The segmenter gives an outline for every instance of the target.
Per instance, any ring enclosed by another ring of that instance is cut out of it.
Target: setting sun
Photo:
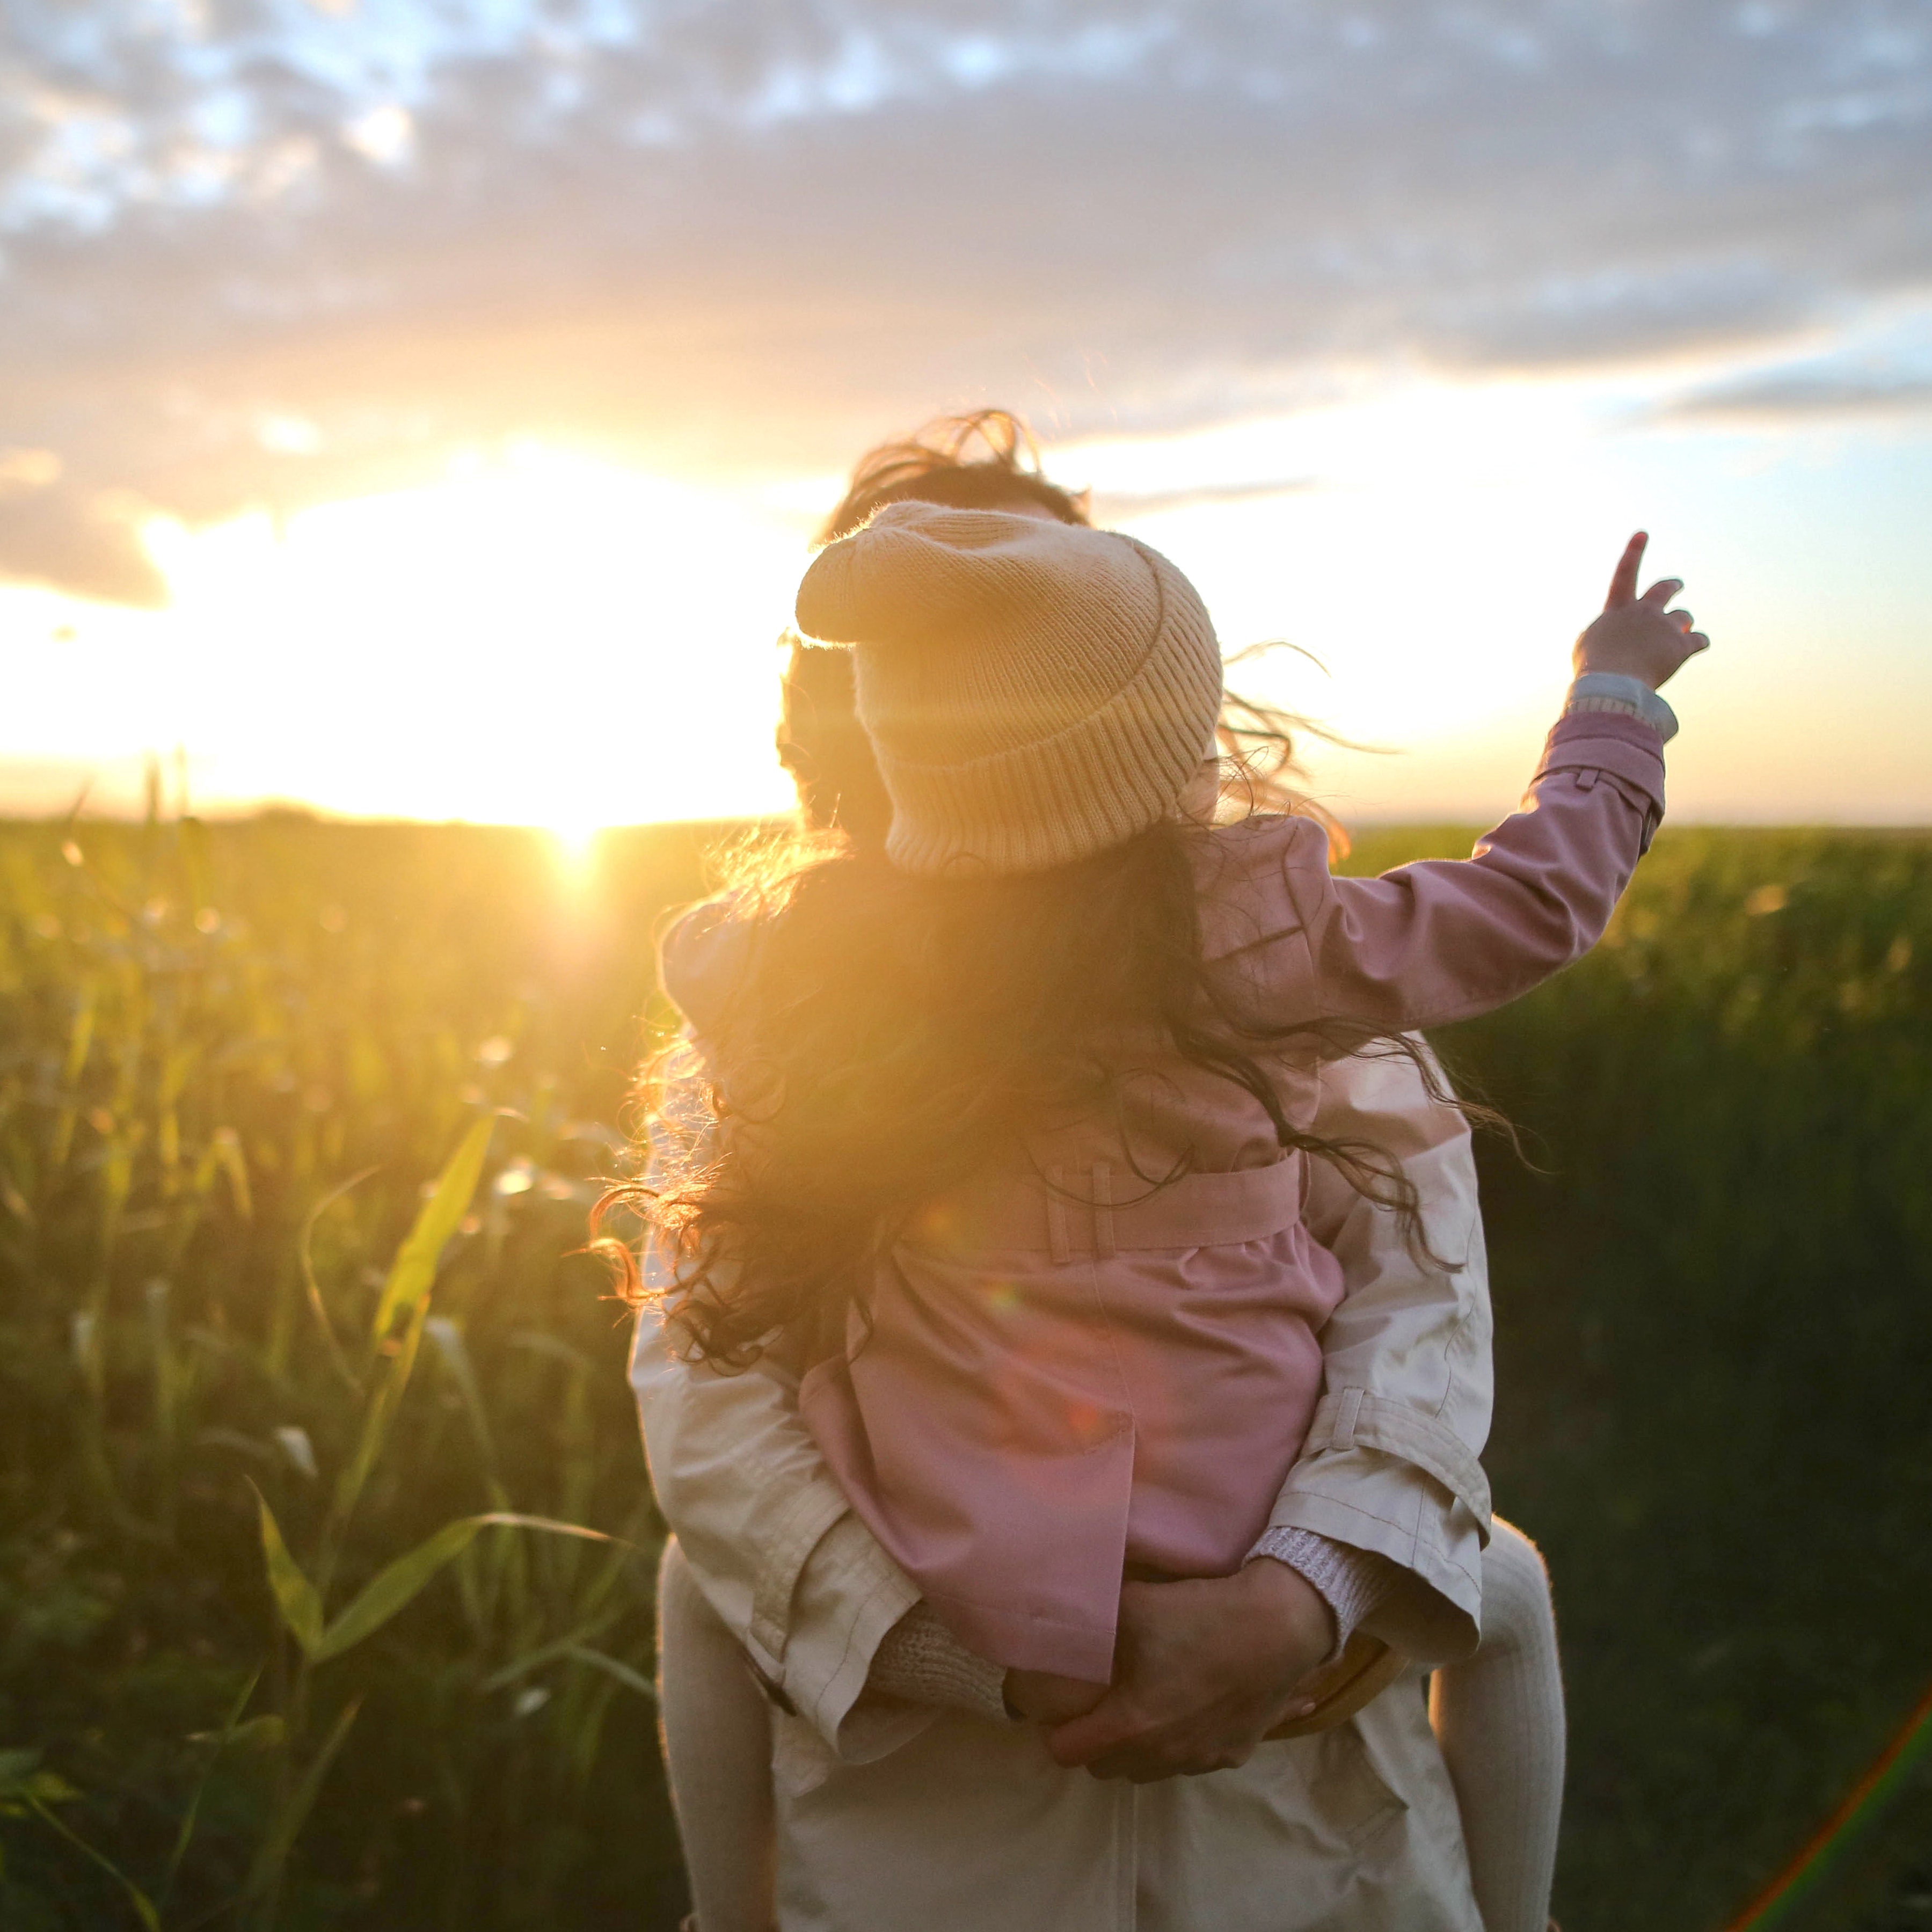
[[[83,720],[62,686],[71,651],[38,654],[20,696],[60,752],[112,768],[182,745],[194,795],[224,805],[283,799],[358,816],[450,818],[549,825],[579,844],[600,825],[782,808],[789,796],[768,752],[776,707],[775,652],[803,557],[808,520],[758,500],[662,479],[528,444],[494,458],[460,460],[437,485],[309,508],[284,522],[256,514],[197,531],[159,521],[146,535],[173,603],[154,615],[76,606],[64,622],[83,637],[107,695]],[[18,626],[51,616],[42,593],[11,593]]]
[[[1920,558],[1868,580],[1856,560],[1876,541],[1906,554],[1910,478],[1924,474],[1923,452],[1821,428],[1802,436],[1631,431],[1627,384],[1548,380],[1450,386],[1438,382],[1196,434],[1072,440],[1046,451],[1051,473],[1094,494],[1095,514],[1168,553],[1202,590],[1226,650],[1282,638],[1310,652],[1243,670],[1234,680],[1394,757],[1311,746],[1315,785],[1348,818],[1491,817],[1514,797],[1568,675],[1568,650],[1624,535],[1640,520],[1657,532],[1654,566],[1695,576],[1699,610],[1753,648],[1688,674],[1702,718],[1672,776],[1678,816],[1910,819],[1928,799],[1916,710],[1928,687],[1918,639],[1927,578]],[[550,826],[580,848],[600,826],[783,812],[792,794],[772,755],[776,652],[812,532],[840,490],[836,476],[668,476],[530,441],[456,457],[434,484],[194,528],[155,518],[142,536],[172,601],[165,610],[134,610],[24,586],[0,587],[0,640],[11,646],[14,761],[4,777],[10,809],[137,810],[146,760],[181,754],[192,799],[218,813],[280,800],[349,817],[462,819]],[[1822,638],[1840,666],[1910,700],[1880,716],[1813,705],[1802,736],[1779,726],[1778,706],[1804,682]],[[1781,515],[1804,538],[1766,548],[1748,532]],[[1762,757],[1768,735],[1785,741],[1774,784]]]

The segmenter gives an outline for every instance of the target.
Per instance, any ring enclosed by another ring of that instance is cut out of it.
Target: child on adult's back
[[[1260,817],[1219,827],[1186,815],[1220,708],[1220,657],[1204,610],[1174,568],[1133,539],[1011,516],[902,503],[819,555],[799,593],[801,628],[855,648],[860,706],[895,807],[885,866],[836,856],[798,872],[781,902],[718,904],[680,928],[666,949],[666,980],[706,1048],[722,1099],[718,1157],[676,1200],[691,1260],[677,1318],[706,1360],[728,1366],[775,1330],[850,1336],[806,1377],[805,1412],[856,1506],[962,1641],[1012,1670],[1106,1684],[1123,1565],[1172,1575],[1220,1574],[1245,1553],[1312,1408],[1319,1330],[1340,1284],[1298,1217],[1306,1159],[1316,1076],[1325,1059],[1505,1004],[1594,944],[1662,813],[1658,686],[1704,641],[1666,609],[1674,583],[1636,594],[1642,538],[1627,547],[1606,608],[1577,644],[1580,680],[1526,802],[1463,862],[1424,862],[1372,880],[1333,878],[1324,830],[1309,818]],[[882,1221],[897,1235],[889,1259],[872,1252]]]
[[[728,1369],[777,1336],[813,1366],[800,1396],[819,1443],[860,1514],[1014,1708],[1063,1722],[1054,1749],[1077,1760],[1112,1663],[1123,1576],[1222,1575],[1246,1557],[1314,1409],[1322,1325],[1341,1288],[1336,1268],[1300,1219],[1307,1156],[1325,1156],[1402,1207],[1400,1170],[1312,1132],[1322,1066],[1366,1045],[1402,1052],[1402,1030],[1502,1004],[1592,943],[1660,813],[1661,683],[1702,640],[1667,608],[1671,584],[1636,596],[1640,538],[1619,563],[1608,608],[1578,644],[1579,678],[1526,811],[1460,865],[1412,867],[1378,881],[1332,880],[1318,828],[1292,818],[1211,829],[1196,792],[1220,698],[1218,652],[1197,598],[1170,564],[1130,540],[998,516],[905,506],[820,556],[800,594],[801,622],[856,650],[860,703],[895,808],[889,861],[833,860],[681,928],[666,959],[719,1090],[715,1162],[674,1197],[687,1259],[673,1314],[693,1352]],[[1305,1662],[1313,1666],[1344,1632],[1308,1588]]]

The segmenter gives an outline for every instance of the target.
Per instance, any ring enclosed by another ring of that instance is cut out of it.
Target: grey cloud
[[[1750,424],[1838,416],[1895,416],[1932,406],[1932,376],[1900,371],[1859,372],[1781,370],[1749,380],[1727,383],[1696,391],[1658,410],[1654,419],[1667,423]]]
[[[944,406],[1002,400],[1067,433],[1179,428],[1307,400],[1343,368],[1545,366],[1746,348],[1850,304],[1932,282],[1932,15],[1908,0],[1718,6],[1688,0],[1446,7],[1266,4],[750,4],[408,10],[388,32],[284,0],[206,0],[205,30],[159,33],[147,7],[28,9],[1,130],[0,445],[56,451],[58,488],[0,497],[0,570],[119,599],[154,594],[125,519],[130,497],[196,520],[257,502],[281,508],[432,474],[452,446],[526,434],[682,468],[837,467],[862,442]],[[344,137],[374,108],[406,140]]]

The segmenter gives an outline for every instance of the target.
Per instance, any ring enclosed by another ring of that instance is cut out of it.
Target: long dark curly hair
[[[1093,857],[1040,874],[928,880],[900,874],[885,860],[883,788],[851,710],[849,671],[842,688],[821,683],[793,727],[811,777],[800,781],[805,822],[796,836],[748,849],[717,919],[734,928],[730,989],[704,1017],[704,1059],[680,1042],[646,1074],[650,1172],[610,1187],[596,1210],[594,1240],[633,1300],[644,1293],[631,1246],[604,1229],[622,1210],[652,1222],[676,1262],[670,1313],[686,1354],[725,1370],[745,1367],[774,1344],[803,1361],[836,1348],[873,1259],[920,1205],[985,1170],[1024,1159],[1026,1134],[1046,1122],[1102,1119],[1131,1144],[1135,1113],[1127,1066],[1176,1058],[1245,1092],[1266,1116],[1281,1147],[1334,1162],[1360,1192],[1397,1213],[1412,1246],[1426,1256],[1413,1187],[1396,1161],[1371,1144],[1322,1139],[1295,1126],[1280,1096],[1280,1062],[1378,1049],[1414,1060],[1434,1095],[1448,1099],[1427,1057],[1406,1037],[1329,1022],[1280,1028],[1240,1010],[1204,962],[1198,900],[1209,823],[1260,810],[1319,813],[1296,790],[1295,740],[1305,721],[1232,695],[1223,706],[1218,798],[1192,819],[1177,817]],[[900,484],[923,440],[874,452],[859,475]],[[961,487],[943,457],[925,478],[1001,503],[987,476]],[[827,534],[875,508],[857,482]],[[1024,432],[1016,426],[997,467],[1016,476]],[[1082,500],[1055,490],[1065,521],[1084,521]],[[1152,1189],[1188,1171],[1185,1154],[1172,1172],[1140,1177]]]

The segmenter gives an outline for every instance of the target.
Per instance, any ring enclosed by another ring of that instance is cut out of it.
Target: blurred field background
[[[704,889],[704,827],[609,832],[574,860],[546,833],[456,826],[333,824],[289,813],[209,826],[156,814],[148,824],[0,824],[0,1922],[10,1932],[121,1926],[452,1928],[671,1928],[683,1901],[653,1737],[649,1558],[658,1537],[621,1368],[626,1328],[578,1246],[595,1182],[620,1161],[626,1090],[652,1012],[652,929],[663,909]],[[1502,1393],[1490,1460],[1500,1508],[1541,1540],[1555,1570],[1573,1706],[1572,1779],[1557,1909],[1568,1932],[1715,1932],[1783,1863],[1876,1753],[1932,1677],[1932,1418],[1924,1393],[1932,1344],[1932,836],[1666,830],[1604,946],[1534,998],[1442,1040],[1460,1075],[1523,1125],[1535,1168],[1493,1144],[1484,1154]],[[487,1527],[335,1658],[306,1664],[270,1592],[254,1484],[333,1618],[390,1562],[478,1512],[519,1512],[592,1527],[621,1544]],[[1793,1924],[1892,1932],[1932,1923],[1932,1788],[1918,1778]],[[383,1316],[392,1261],[453,1148],[499,1108],[476,1189],[413,1322]],[[1467,848],[1466,832],[1378,830],[1358,843],[1354,868]],[[376,1455],[347,1516],[341,1488],[376,1410]]]

